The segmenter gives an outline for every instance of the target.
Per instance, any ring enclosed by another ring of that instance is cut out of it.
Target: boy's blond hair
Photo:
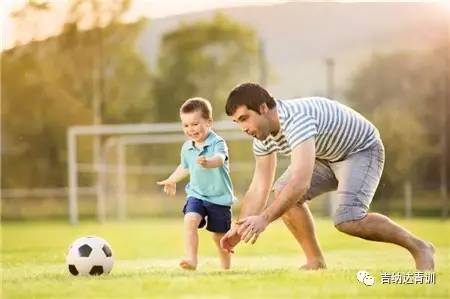
[[[208,120],[212,120],[212,108],[211,103],[207,100],[203,98],[199,97],[195,97],[189,99],[184,102],[180,108],[180,114],[183,113],[190,113],[196,111],[201,111],[201,114],[203,118]]]

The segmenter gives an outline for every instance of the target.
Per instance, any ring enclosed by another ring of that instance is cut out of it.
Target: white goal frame
[[[102,151],[105,155],[112,147],[116,147],[118,160],[117,166],[117,179],[118,187],[117,198],[119,206],[117,215],[119,219],[126,219],[126,182],[123,180],[126,172],[126,162],[125,158],[126,146],[132,144],[173,143],[179,143],[185,140],[180,123],[152,123],[150,124],[132,124],[110,125],[96,125],[74,126],[68,128],[67,135],[68,159],[68,186],[69,192],[68,196],[69,222],[72,224],[79,224],[78,195],[78,174],[80,166],[77,161],[77,138],[81,136],[111,136],[104,144]],[[107,167],[108,167],[102,158],[98,165],[93,165],[98,172],[99,176],[97,180],[97,220],[104,221],[106,217],[105,196],[101,177]],[[228,140],[250,140],[251,138],[242,133],[237,125],[230,121],[216,121],[213,126],[214,130],[221,132],[221,136]]]

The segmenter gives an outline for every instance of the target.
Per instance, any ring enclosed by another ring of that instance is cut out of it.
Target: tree
[[[110,123],[150,121],[151,117],[150,84],[151,78],[143,60],[135,48],[135,42],[146,22],[142,21],[131,24],[121,24],[118,17],[125,12],[119,4],[126,1],[116,1],[117,5],[110,6],[113,12],[108,13],[106,6],[101,13],[109,16],[106,23],[99,23],[100,27],[81,30],[82,19],[77,18],[75,13],[71,14],[60,35],[41,41],[33,41],[25,45],[16,47],[2,53],[2,135],[3,141],[2,162],[2,187],[7,188],[66,186],[66,131],[69,126],[76,125],[91,124],[93,118],[92,99],[94,94],[100,91],[102,95],[103,121]],[[83,161],[90,160],[90,144],[85,144],[79,156]],[[89,3],[98,3],[102,1],[76,1],[80,5],[89,9]],[[102,55],[102,67],[100,71],[97,62]],[[99,36],[101,40],[101,53],[99,49]],[[93,15],[99,12],[91,11]],[[95,73],[100,72],[100,77]]]
[[[364,66],[357,73],[352,85],[347,93],[348,99],[355,108],[374,122],[379,129],[386,148],[385,178],[396,191],[399,182],[403,182],[406,190],[405,194],[409,193],[411,182],[415,181],[437,181],[437,173],[433,170],[423,168],[416,172],[418,165],[433,164],[432,160],[436,160],[438,145],[436,141],[440,129],[439,118],[441,103],[445,88],[443,86],[442,56],[437,56],[434,52],[400,52],[375,56]]]
[[[417,177],[421,177],[418,165],[420,160],[432,152],[432,148],[427,142],[419,142],[426,139],[426,130],[415,115],[409,111],[403,109],[394,105],[386,105],[375,108],[373,115],[373,122],[380,132],[385,147],[386,157],[384,173],[389,182],[394,186],[399,186],[403,185],[404,196],[407,216],[411,216],[412,198],[412,184]]]
[[[182,102],[190,97],[197,96],[205,97],[211,101],[219,118],[223,115],[223,109],[226,97],[231,88],[241,81],[251,81],[257,78],[256,70],[258,43],[256,35],[254,31],[233,21],[222,14],[218,14],[210,21],[201,21],[190,24],[183,24],[175,30],[166,34],[163,38],[159,56],[153,92],[154,97],[157,102],[156,109],[157,121],[178,121],[178,110]]]

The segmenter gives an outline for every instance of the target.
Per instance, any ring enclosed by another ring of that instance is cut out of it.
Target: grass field
[[[418,219],[398,222],[416,234],[433,242],[436,247],[436,285],[404,284],[381,284],[381,272],[413,272],[413,260],[404,249],[390,245],[370,242],[346,236],[336,231],[328,219],[317,219],[317,229],[329,269],[321,271],[302,271],[297,269],[304,261],[304,257],[292,237],[280,222],[271,225],[254,246],[240,244],[234,257],[232,271],[220,271],[216,250],[208,233],[202,230],[200,237],[200,262],[198,272],[185,272],[177,268],[178,261],[183,252],[181,233],[182,229],[181,219],[152,219],[123,222],[109,222],[101,225],[94,222],[82,222],[78,227],[62,222],[11,222],[2,224],[2,291],[1,298],[247,298],[351,298],[355,297],[372,298],[450,298],[450,228],[450,221]],[[66,251],[71,242],[78,237],[92,234],[104,237],[113,247],[116,262],[111,275],[96,277],[74,277],[69,275],[64,262]],[[369,271],[375,278],[375,285],[370,287],[363,285],[356,280],[356,272],[363,269]]]

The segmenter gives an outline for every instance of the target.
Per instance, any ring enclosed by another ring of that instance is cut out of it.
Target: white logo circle
[[[370,286],[374,285],[375,280],[373,276],[369,275],[368,274],[365,278],[364,276],[363,282],[366,286]]]
[[[371,286],[374,285],[375,281],[374,277],[370,275],[369,271],[361,270],[359,271],[358,271],[356,275],[357,279],[360,283],[362,283],[367,286]]]
[[[368,272],[364,270],[361,270],[357,272],[356,276],[358,281],[362,283],[364,283],[363,281],[364,277],[369,276],[367,275],[371,275]]]

